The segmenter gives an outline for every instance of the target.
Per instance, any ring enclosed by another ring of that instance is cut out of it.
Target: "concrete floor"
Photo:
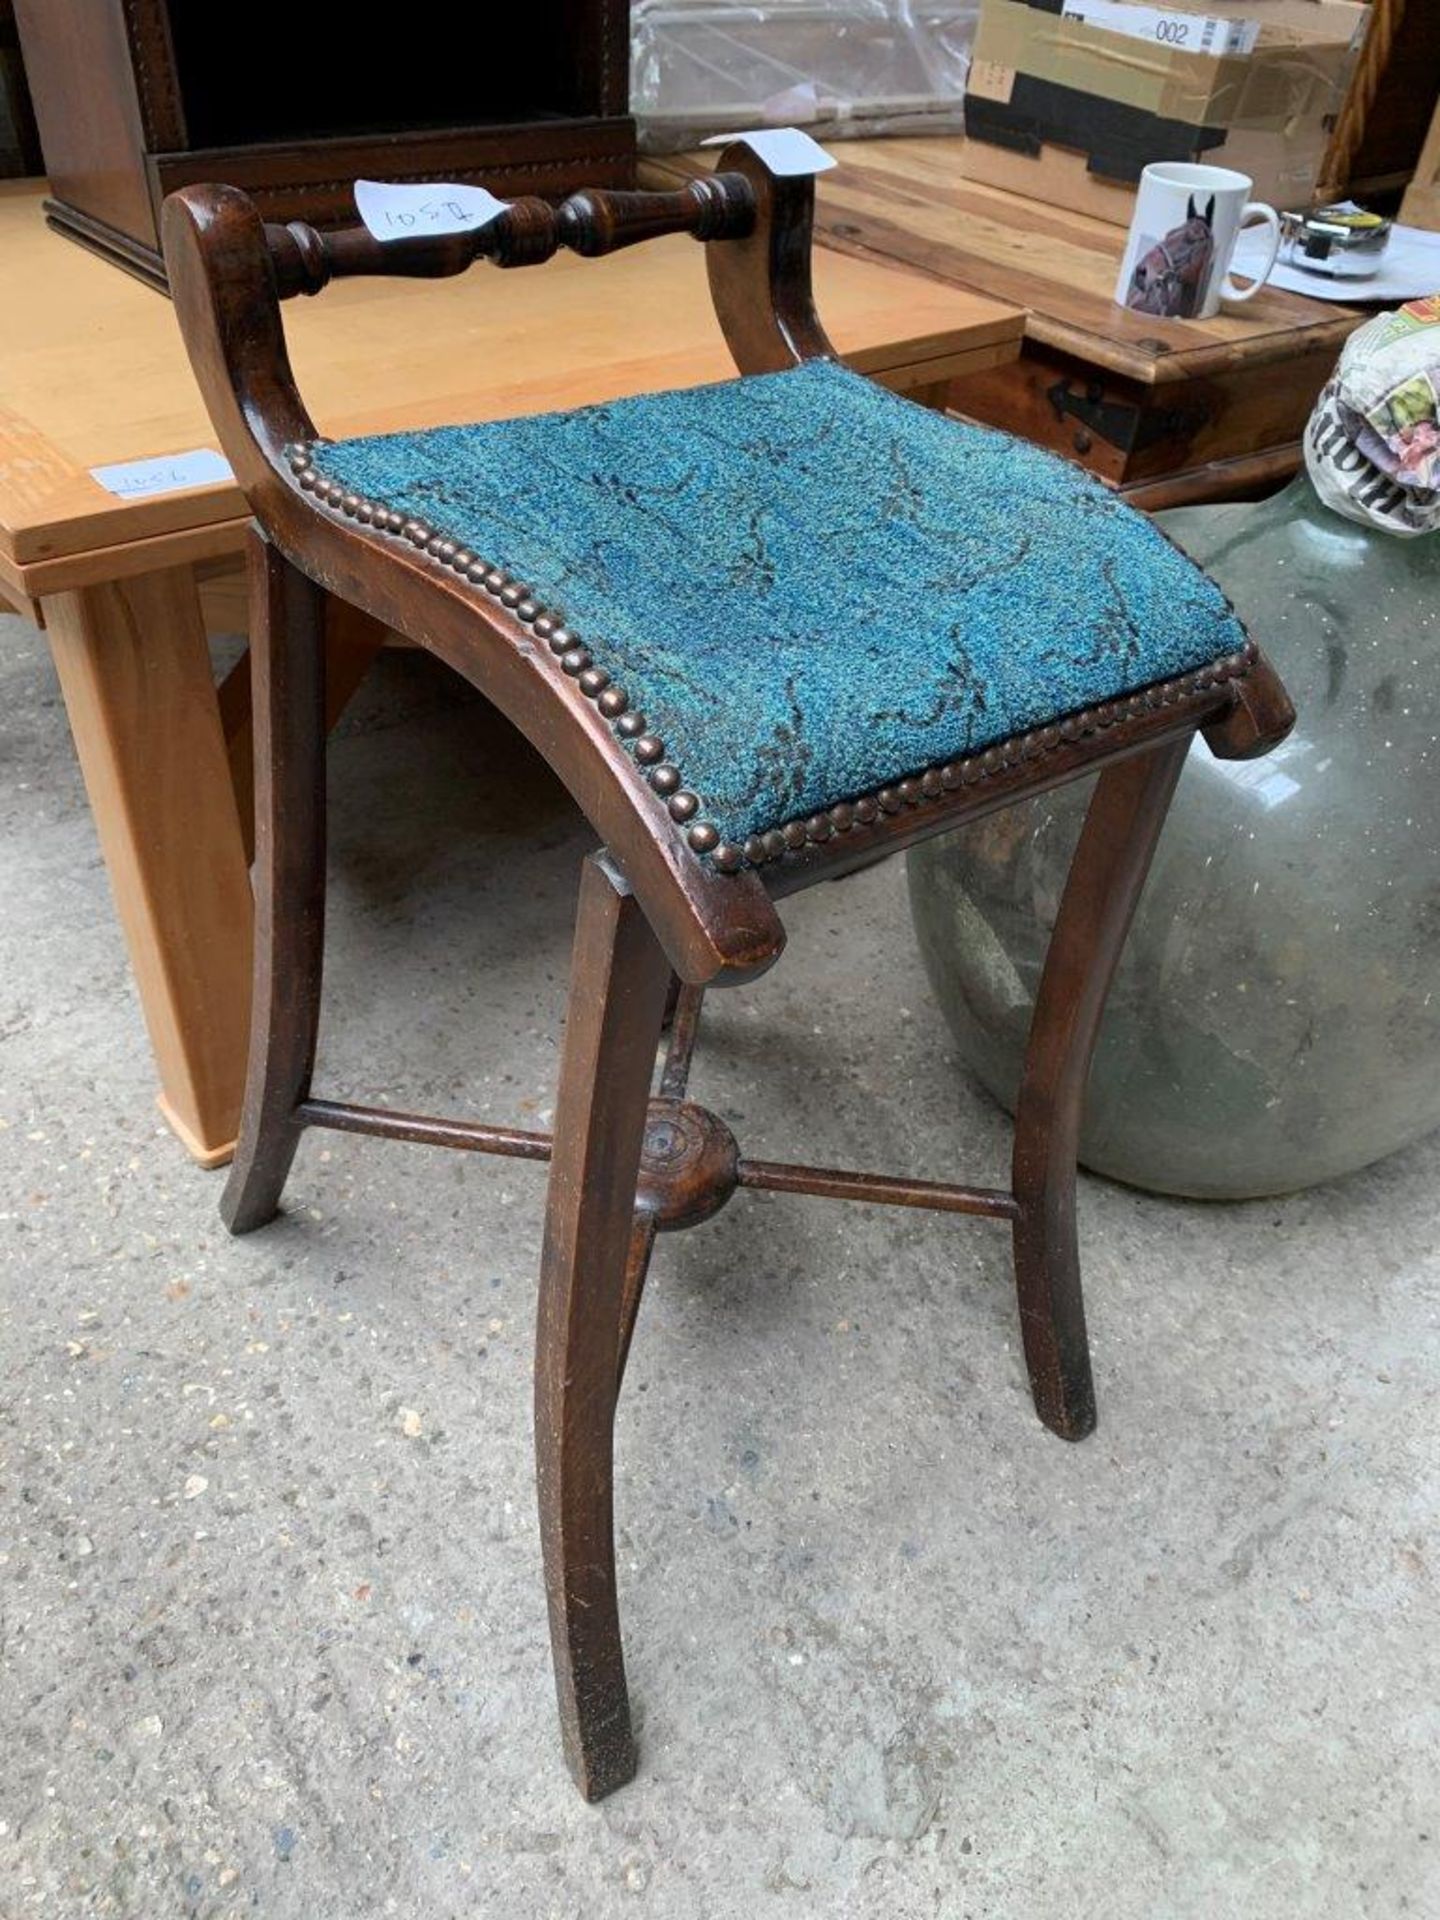
[[[532,1494],[528,1368],[544,1169],[316,1135],[303,1148],[283,1221],[242,1243],[218,1226],[219,1178],[192,1169],[156,1117],[147,1051],[59,701],[38,635],[0,622],[0,1234],[4,1308],[0,1915],[569,1920],[857,1916],[861,1920],[1247,1920],[1440,1914],[1440,1628],[1436,1575],[1440,1139],[1328,1191],[1218,1210],[1085,1183],[1082,1233],[1102,1408],[1101,1432],[1072,1449],[1041,1430],[1025,1396],[1002,1231],[990,1225],[747,1194],[698,1232],[662,1243],[620,1418],[619,1552],[642,1774],[598,1810],[578,1801],[558,1760]],[[581,833],[560,797],[461,689],[419,658],[387,657],[335,745],[331,1001],[319,1083],[363,1097],[539,1124],[549,1114]],[[789,960],[755,989],[715,1000],[697,1081],[753,1150],[993,1178],[1003,1171],[1007,1125],[957,1068],[913,951],[898,864],[793,903]],[[528,830],[514,831],[506,789],[523,793]]]

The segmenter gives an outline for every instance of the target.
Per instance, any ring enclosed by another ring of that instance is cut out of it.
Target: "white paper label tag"
[[[233,469],[219,452],[209,448],[199,448],[166,456],[98,466],[89,469],[93,478],[114,495],[128,499],[141,498],[234,480]]]
[[[362,222],[373,237],[382,242],[428,235],[473,232],[486,226],[510,205],[482,188],[458,183],[411,183],[356,180],[354,197]]]
[[[794,126],[712,136],[701,143],[705,146],[724,146],[738,141],[748,145],[772,173],[780,177],[812,175],[837,166],[837,161],[808,134]]]
[[[1154,7],[1117,4],[1115,0],[1063,0],[1062,17],[1176,50],[1213,56],[1250,56],[1256,45],[1261,25],[1259,20],[1233,20]]]

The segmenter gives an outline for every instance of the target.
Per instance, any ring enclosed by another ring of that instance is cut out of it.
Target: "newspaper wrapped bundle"
[[[1307,470],[1319,496],[1333,510],[1360,523],[1407,537],[1440,529],[1440,295],[1431,295],[1379,315],[1352,335],[1307,425],[1304,445]]]

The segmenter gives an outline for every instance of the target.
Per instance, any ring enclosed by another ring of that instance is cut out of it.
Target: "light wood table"
[[[167,300],[43,227],[41,182],[0,186],[0,597],[43,624],[50,641],[158,1068],[161,1110],[196,1160],[215,1166],[228,1158],[237,1125],[248,1025],[251,923],[243,767],[237,787],[230,741],[248,725],[243,700],[216,696],[200,590],[202,576],[240,553],[247,523],[243,496],[228,484],[137,500],[118,500],[91,478],[90,467],[214,445]],[[722,378],[733,371],[709,305],[702,255],[691,240],[675,236],[593,263],[565,256],[539,270],[432,282],[352,281],[286,308],[296,375],[323,432],[341,435],[527,413]],[[996,365],[1017,353],[1023,317],[1015,307],[885,267],[828,254],[816,259],[817,299],[838,346],[851,363],[893,387],[931,398],[957,375]]]

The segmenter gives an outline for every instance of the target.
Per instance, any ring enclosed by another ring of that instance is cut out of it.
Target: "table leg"
[[[161,1111],[196,1161],[213,1168],[232,1157],[243,1091],[250,999],[252,900],[244,845],[195,577],[187,566],[45,597],[46,628],[159,1073]]]

